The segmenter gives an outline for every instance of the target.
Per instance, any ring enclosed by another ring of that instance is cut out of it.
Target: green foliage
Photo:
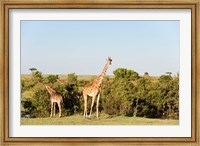
[[[23,109],[21,114],[23,115],[21,116],[30,115],[35,108],[33,105],[31,100],[30,99],[26,99],[21,101],[22,102],[22,106],[24,110]]]
[[[70,84],[77,84],[77,80],[78,76],[74,73],[69,74],[67,75],[67,79]]]
[[[179,115],[179,76],[173,77],[170,74],[166,75],[161,75],[157,81],[153,81],[149,78],[141,77],[138,76],[138,73],[130,70],[119,68],[113,72],[115,76],[113,80],[111,79],[104,82],[102,88],[103,111],[108,114],[117,115],[133,116],[137,117],[160,118],[171,118],[178,119]]]
[[[34,108],[35,109],[31,112],[31,116],[34,117],[48,117],[50,114],[50,100],[49,95],[47,91],[44,86],[40,85],[38,85],[35,89],[35,91],[33,97],[31,99],[32,104]]]
[[[32,68],[28,69],[32,72],[32,76],[35,82],[41,82],[43,78],[42,76],[42,72],[39,71],[35,68]]]
[[[159,77],[159,81],[161,84],[165,84],[169,82],[173,79],[171,76],[172,75],[162,75]]]
[[[131,116],[133,115],[133,111],[132,104],[135,97],[134,94],[133,94],[136,89],[136,88],[133,83],[128,77],[132,77],[132,75],[137,75],[137,73],[133,71],[130,70],[128,71],[125,69],[118,69],[113,72],[115,72],[114,74],[118,76],[113,79],[114,80],[111,79],[104,83],[102,87],[102,98],[103,102],[102,104],[104,112],[108,114],[115,115],[124,115]],[[135,78],[131,78],[134,80],[135,80]],[[129,73],[126,74],[126,72],[129,72]]]
[[[118,115],[139,117],[158,118],[166,118],[179,119],[179,75],[172,77],[170,73],[168,73],[157,78],[152,79],[151,76],[145,77],[147,76],[141,77],[136,71],[123,68],[117,68],[113,73],[115,77],[106,77],[103,81],[99,109],[100,107],[100,111],[110,115]],[[35,68],[31,68],[31,77],[24,78],[21,80],[22,104],[22,115],[28,114],[32,117],[49,117],[50,113],[50,96],[45,87],[45,84],[47,84],[62,96],[63,100],[62,107],[62,116],[66,116],[84,112],[83,111],[83,106],[82,91],[85,86],[93,81],[93,78],[88,79],[84,79],[78,80],[78,76],[74,73],[68,74],[67,77],[67,83],[63,84],[58,83],[57,80],[60,77],[57,75],[50,75],[45,77]],[[89,99],[88,103],[88,107],[90,107],[91,102]],[[58,112],[58,108],[56,105],[57,110]]]
[[[37,71],[37,69],[35,68],[30,68],[29,70],[32,72]]]
[[[49,75],[47,78],[48,83],[55,83],[57,81],[58,77],[58,75]]]
[[[42,79],[42,73],[38,71],[37,71],[33,73],[33,77],[35,78]]]
[[[65,85],[55,85],[54,87],[55,91],[63,97],[62,114],[63,115],[65,116],[74,114],[80,112],[80,99],[81,93],[79,92],[78,85],[73,83],[74,84],[69,83]]]
[[[78,80],[78,86],[80,87],[84,87],[91,81],[85,80],[81,79],[83,80]]]
[[[22,102],[22,108],[24,109],[21,114],[28,114],[32,117],[49,117],[50,113],[51,104],[50,101],[50,96],[48,92],[45,87],[45,84],[47,84],[54,89],[57,93],[61,95],[63,99],[62,108],[62,115],[65,116],[80,112],[80,98],[81,94],[79,90],[79,88],[77,84],[77,75],[73,74],[69,74],[68,77],[68,83],[64,85],[62,85],[57,82],[58,76],[59,75],[50,75],[45,78],[39,73],[34,68],[31,78],[27,78],[23,79],[21,83],[23,96],[25,96],[23,101]],[[32,96],[27,98],[25,93],[30,92],[31,90]],[[56,111],[58,111],[58,106],[56,106]]]
[[[130,80],[134,80],[139,78],[139,74],[136,72],[132,70],[130,70],[123,68],[120,68],[116,69],[114,72],[113,70],[113,74],[114,74],[116,79],[122,79],[122,78]]]
[[[34,87],[36,83],[34,79],[30,78],[31,79],[28,78],[26,79],[22,79],[21,82],[21,87],[22,93],[29,90]]]

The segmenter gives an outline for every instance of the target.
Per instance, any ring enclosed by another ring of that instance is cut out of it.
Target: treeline
[[[113,73],[115,77],[105,77],[102,86],[100,102],[100,112],[105,113],[111,115],[119,115],[140,117],[157,118],[164,118],[179,119],[179,75],[173,76],[173,77],[169,74],[162,75],[157,78],[153,78],[147,75],[141,76],[135,71],[123,68],[117,68]],[[22,78],[21,83],[22,103],[21,112],[22,116],[26,115],[30,115],[30,117],[48,117],[50,114],[50,96],[45,87],[46,83],[47,84],[63,97],[62,112],[62,116],[67,116],[83,112],[83,106],[82,91],[84,87],[92,82],[92,80],[78,80],[78,76],[74,73],[67,75],[67,83],[61,84],[56,80],[60,77],[57,75],[53,75],[43,76],[41,72],[34,68],[31,68],[32,76]],[[92,100],[88,100],[88,104],[90,104]]]

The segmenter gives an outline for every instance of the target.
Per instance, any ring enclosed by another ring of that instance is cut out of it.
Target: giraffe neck
[[[50,95],[56,94],[55,93],[55,91],[48,86],[46,86],[46,88]]]
[[[103,77],[104,78],[106,74],[108,67],[108,63],[105,64],[107,65],[105,65],[103,70],[100,76],[98,77]],[[103,80],[103,79],[102,78],[102,80]]]
[[[108,68],[108,63],[107,61],[106,65],[105,65],[103,70],[99,77],[95,80],[95,83],[94,81],[95,86],[100,87],[105,76]]]

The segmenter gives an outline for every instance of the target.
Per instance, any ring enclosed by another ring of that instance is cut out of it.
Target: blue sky
[[[171,72],[175,75],[179,71],[180,31],[180,25],[179,21],[21,21],[21,73],[24,74],[30,73],[29,68],[35,67],[44,74],[62,74],[75,73],[79,75],[96,75],[100,74],[106,62],[106,57],[111,56],[113,60],[113,64],[109,68],[107,74],[112,75],[113,71],[118,68],[124,68],[131,69],[142,75],[147,71],[151,75],[155,76],[163,74],[166,72]]]

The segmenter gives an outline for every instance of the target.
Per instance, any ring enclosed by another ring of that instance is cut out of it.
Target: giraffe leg
[[[61,105],[59,101],[58,105],[59,109],[59,117],[61,117]]]
[[[84,97],[84,118],[87,118],[87,95],[83,95]]]
[[[51,112],[50,117],[52,117],[53,104],[53,102],[51,102]]]
[[[100,96],[100,92],[97,97],[97,101],[96,108],[97,119],[99,119],[98,114],[99,102]]]
[[[54,112],[53,116],[55,116],[56,108],[56,103],[53,103],[54,107],[53,105]]]
[[[93,105],[94,105],[95,97],[94,95],[92,98],[92,100],[90,112],[89,119],[91,117]]]

